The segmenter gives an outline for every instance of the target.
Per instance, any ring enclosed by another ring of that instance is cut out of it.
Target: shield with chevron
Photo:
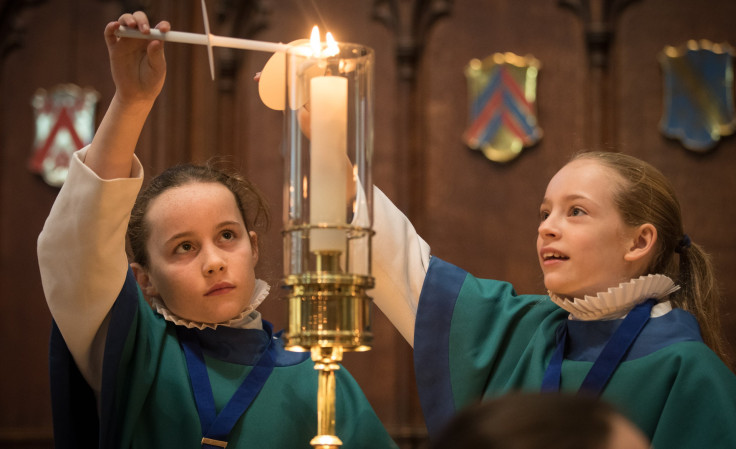
[[[523,148],[532,146],[542,138],[542,131],[537,122],[535,106],[537,74],[540,68],[540,61],[530,56],[519,56],[509,52],[494,54],[483,60],[472,59],[465,71],[467,81],[469,98],[469,122],[462,139],[469,148],[481,151],[489,159],[496,162],[507,162],[518,156]]]
[[[50,90],[38,89],[31,100],[34,109],[36,129],[33,154],[29,162],[29,169],[33,172],[41,175],[49,185],[59,187],[64,184],[73,152],[90,143],[94,134],[95,110],[99,95],[95,90],[70,84],[62,84]]]

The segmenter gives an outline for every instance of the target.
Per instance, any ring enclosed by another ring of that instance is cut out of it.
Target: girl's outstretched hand
[[[150,33],[150,26],[145,12],[138,11],[131,14],[127,13],[122,15],[116,22],[109,23],[105,29],[105,38],[108,50],[113,80],[116,86],[116,96],[122,103],[153,102],[161,91],[165,80],[166,70],[163,41],[131,38],[118,38],[114,32],[121,26],[136,29],[145,34]],[[162,32],[170,31],[170,24],[166,21],[161,21],[154,27]]]

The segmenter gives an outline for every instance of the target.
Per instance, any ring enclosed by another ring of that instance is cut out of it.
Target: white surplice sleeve
[[[419,297],[429,264],[430,247],[417,233],[409,220],[379,189],[374,187],[373,203],[374,207],[373,273],[375,280],[375,287],[371,293],[376,304],[413,348],[415,320]]]
[[[143,181],[143,171],[139,161],[135,158],[130,178],[103,180],[84,164],[86,148],[75,153],[72,158],[68,176],[54,203],[38,240],[38,258],[44,293],[50,310],[79,369],[92,388],[99,394],[102,371],[102,360],[109,312],[125,280],[128,264],[125,249],[125,237],[131,210]]]

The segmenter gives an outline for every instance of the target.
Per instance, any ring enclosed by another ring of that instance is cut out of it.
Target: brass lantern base
[[[339,252],[323,252],[317,254],[317,271],[288,277],[283,281],[289,290],[287,297],[289,304],[289,323],[285,338],[286,349],[293,351],[310,351],[315,368],[319,373],[318,396],[318,434],[309,442],[315,449],[337,449],[343,444],[335,434],[335,371],[339,369],[344,351],[366,351],[370,349],[373,338],[371,330],[371,298],[366,295],[366,290],[373,287],[374,279],[369,276],[352,275],[339,272]]]
[[[314,347],[341,347],[346,351],[366,351],[370,349],[373,339],[371,328],[371,298],[366,295],[366,289],[373,287],[373,277],[327,273],[286,277],[285,283],[291,290],[287,297],[289,304],[289,325],[285,336],[286,350],[307,352]]]

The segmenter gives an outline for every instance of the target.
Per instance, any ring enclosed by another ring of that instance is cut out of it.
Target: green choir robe
[[[423,410],[430,434],[436,433],[456,411],[479,399],[498,396],[513,390],[540,391],[543,376],[556,345],[556,331],[569,314],[542,295],[517,295],[510,283],[476,278],[457,267],[433,256],[422,289],[417,313],[414,344],[415,371]],[[736,448],[736,377],[716,355],[703,343],[694,317],[681,309],[675,309],[661,317],[651,318],[605,388],[602,397],[616,406],[650,437],[655,448]],[[596,357],[622,320],[605,321],[569,321],[568,349],[562,366],[561,391],[577,391]]]
[[[130,271],[114,307],[105,349],[99,419],[91,392],[76,370],[56,328],[51,347],[52,392],[56,447],[76,449],[90,447],[112,448],[201,449],[202,431],[189,379],[185,357],[177,337],[176,326],[153,311],[144,299]],[[230,434],[228,448],[246,448],[273,449],[310,448],[310,441],[317,433],[317,373],[308,353],[295,353],[283,350],[283,341],[277,333],[275,340],[276,366],[260,392]],[[200,337],[217,411],[225,405],[265,348],[269,336],[264,330],[219,327],[201,331]],[[345,448],[397,448],[355,381],[345,369],[336,371],[336,433]]]

